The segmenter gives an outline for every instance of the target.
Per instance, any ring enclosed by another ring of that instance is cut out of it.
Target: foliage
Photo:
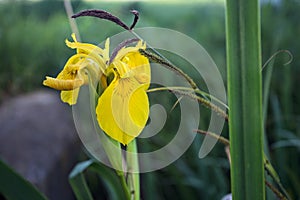
[[[12,200],[29,199],[42,200],[46,200],[46,197],[41,193],[30,183],[12,169],[5,163],[1,160],[0,161],[0,178],[1,176],[0,183],[0,200],[2,195],[6,198]]]
[[[275,58],[270,91],[268,111],[266,123],[266,132],[271,160],[281,179],[288,191],[294,199],[299,199],[300,175],[299,170],[300,166],[299,151],[300,125],[299,127],[300,97],[298,91],[300,67],[299,56],[300,43],[295,41],[300,32],[299,28],[300,8],[299,1],[287,0],[277,4],[262,4],[262,56],[264,62],[279,49],[289,49],[294,57],[293,61],[289,66],[281,67],[290,58],[282,53]],[[60,71],[66,60],[73,52],[65,46],[64,40],[72,35],[64,9],[62,1],[56,1],[52,5],[51,1],[37,3],[27,2],[0,3],[0,102],[6,97],[41,88],[42,81],[45,75],[53,76]],[[225,57],[225,16],[223,4],[184,4],[176,5],[145,3],[122,4],[118,3],[99,3],[85,4],[77,2],[73,5],[75,12],[85,8],[94,8],[105,9],[112,13],[116,14],[128,24],[131,24],[132,16],[128,11],[133,8],[140,11],[140,20],[136,27],[155,26],[169,28],[183,32],[202,44],[215,61],[226,82]],[[141,175],[141,187],[143,199],[203,199],[218,199],[230,192],[229,165],[222,145],[217,145],[206,159],[198,159],[198,153],[203,137],[199,135],[184,156],[171,165],[159,171],[148,173]],[[108,37],[123,30],[111,24],[94,18],[76,19],[83,40],[98,44]],[[168,116],[169,120],[163,131],[164,138],[157,138],[156,142],[167,142],[172,138],[173,124],[178,122],[178,110],[174,109]],[[162,100],[168,110],[174,102],[170,94],[161,94],[166,96]],[[142,152],[156,147],[148,146],[142,139],[138,144]],[[92,184],[92,188],[98,188],[104,185],[89,177],[88,183]],[[202,117],[201,126],[205,126],[208,119],[205,115],[209,116],[209,112],[205,113]],[[159,100],[150,94],[150,100],[154,102]],[[97,195],[108,195],[106,191],[99,191]],[[264,77],[267,72],[268,66],[263,72]],[[225,126],[223,134],[228,134]]]
[[[229,119],[230,143],[231,167],[231,186],[233,199],[254,199],[261,200],[265,199],[265,190],[264,186],[265,182],[264,174],[263,151],[263,130],[262,97],[261,54],[260,16],[258,0],[249,2],[245,1],[226,0],[226,35],[227,75],[228,79],[227,83],[228,91]]]

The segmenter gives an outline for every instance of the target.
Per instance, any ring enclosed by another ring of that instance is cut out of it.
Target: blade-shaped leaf
[[[106,166],[102,165],[102,164],[92,160],[88,160],[80,163],[76,165],[70,174],[69,179],[69,181],[75,194],[77,199],[80,200],[89,200],[93,199],[90,189],[89,189],[84,176],[84,172],[87,170],[90,170],[96,173],[101,179],[106,187],[109,197],[110,200],[126,199],[118,177],[116,173],[111,169]]]
[[[1,160],[0,161],[0,194],[1,194],[10,200],[30,199],[39,200],[46,200],[47,198],[40,192],[29,182],[22,177],[22,176],[17,173],[11,168]]]

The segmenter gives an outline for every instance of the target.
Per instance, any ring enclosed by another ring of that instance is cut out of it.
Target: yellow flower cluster
[[[98,99],[98,103],[96,109],[97,120],[101,128],[107,135],[125,145],[126,145],[141,133],[147,121],[149,113],[149,104],[146,92],[150,84],[150,65],[148,59],[139,53],[139,49],[145,49],[146,45],[140,40],[134,47],[122,47],[117,53],[114,58],[110,58],[109,53],[109,39],[106,40],[104,49],[94,45],[86,43],[81,43],[76,40],[75,34],[72,34],[73,42],[66,40],[66,45],[71,48],[77,50],[77,53],[68,60],[63,69],[56,78],[46,77],[43,83],[44,85],[61,91],[61,100],[71,105],[76,104],[81,85],[87,84],[91,81],[99,82],[105,90]],[[113,80],[111,82],[106,78],[113,76]]]

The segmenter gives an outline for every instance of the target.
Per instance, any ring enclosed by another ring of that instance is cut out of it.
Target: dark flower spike
[[[131,26],[130,25],[130,30],[132,30],[135,26],[139,19],[139,12],[136,10],[132,10],[130,11],[134,16],[134,20]]]
[[[108,64],[111,64],[118,53],[122,48],[128,45],[139,41],[141,39],[136,38],[133,38],[125,40],[119,44],[118,45],[113,51]]]
[[[85,16],[97,17],[98,18],[107,20],[113,22],[127,30],[130,30],[130,28],[125,24],[117,17],[108,12],[107,12],[103,10],[98,10],[93,9],[89,10],[85,10],[78,13],[72,16],[72,18],[75,18]]]

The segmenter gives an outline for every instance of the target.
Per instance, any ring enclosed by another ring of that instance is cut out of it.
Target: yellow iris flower
[[[77,54],[73,55],[67,62],[63,69],[56,78],[46,77],[43,84],[47,86],[61,91],[61,97],[62,101],[72,105],[76,103],[80,87],[85,84],[88,84],[88,80],[87,72],[92,75],[92,81],[101,82],[102,86],[106,88],[99,98],[96,109],[97,119],[100,126],[103,131],[112,138],[125,145],[126,145],[141,133],[147,121],[149,113],[149,106],[148,97],[146,93],[150,83],[150,65],[148,59],[139,53],[138,49],[145,49],[146,45],[140,41],[133,47],[122,47],[111,61],[109,57],[109,39],[106,40],[104,50],[97,46],[90,44],[77,42],[75,35],[72,33],[73,42],[66,41],[67,46],[77,50]],[[112,75],[114,78],[109,84],[106,78]]]

